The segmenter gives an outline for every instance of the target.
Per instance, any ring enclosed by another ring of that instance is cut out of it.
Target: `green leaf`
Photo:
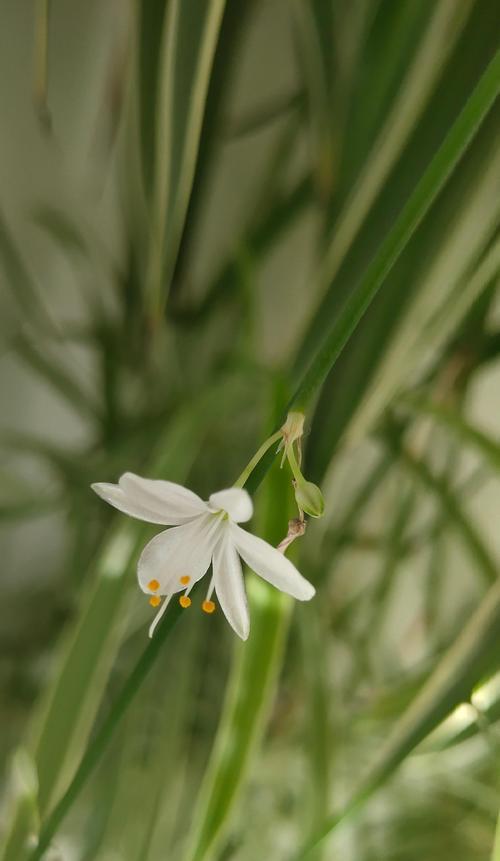
[[[399,456],[403,465],[409,470],[424,487],[434,494],[446,513],[449,521],[468,550],[471,560],[486,583],[496,582],[498,576],[498,566],[475,527],[463,511],[455,494],[450,488],[443,477],[432,472],[424,462],[416,458],[407,450],[399,447]]]
[[[106,686],[122,638],[131,583],[131,574],[147,533],[146,525],[128,520],[118,526],[108,539],[95,564],[94,577],[75,626],[67,632],[61,647],[58,671],[39,709],[31,734],[30,748],[37,768],[39,784],[38,807],[42,816],[50,809],[56,796],[66,787],[87,740]],[[201,405],[179,414],[176,422],[168,429],[151,462],[150,472],[180,481],[186,476],[205,431],[199,421],[198,411]],[[2,861],[21,861],[7,842]],[[19,829],[18,818],[21,814],[18,809],[12,817],[14,835]]]
[[[405,77],[387,115],[340,217],[335,224],[331,242],[324,257],[319,283],[326,285],[330,283],[336,274],[345,255],[416,125],[438,80],[447,59],[454,47],[470,13],[472,3],[468,0],[457,7],[455,0],[441,0],[435,4],[426,29],[409,66],[405,70]],[[416,9],[420,4],[401,4],[406,17],[410,21],[414,39]],[[370,99],[374,95],[370,89]],[[382,60],[387,63],[387,56]]]
[[[75,374],[68,371],[68,359],[55,358],[45,349],[36,348],[28,337],[20,336],[16,340],[16,351],[20,358],[54,390],[66,403],[71,405],[77,412],[95,421],[99,414],[98,406],[92,402],[92,398],[85,391],[75,378]]]
[[[477,450],[480,455],[492,466],[495,471],[500,471],[500,442],[493,439],[469,422],[458,412],[442,404],[417,398],[409,397],[404,399],[404,403],[410,406],[416,413],[430,416],[452,431],[464,445],[469,445]]]
[[[201,861],[211,855],[220,842],[250,763],[252,754],[262,735],[265,720],[271,705],[282,660],[291,607],[290,599],[253,575],[246,580],[251,616],[251,636],[246,643],[236,645],[225,701],[211,755],[195,809],[184,861]],[[285,473],[275,467],[265,488],[267,496],[263,521],[263,537],[272,543],[278,543],[286,531],[283,508],[284,498],[290,503],[291,489]]]
[[[6,281],[19,308],[26,320],[39,326],[42,331],[53,333],[57,330],[51,315],[46,306],[42,301],[39,288],[29,271],[18,249],[11,236],[4,219],[0,217],[0,264],[4,270]]]
[[[153,211],[147,290],[152,319],[157,320],[164,309],[182,233],[194,176],[206,99],[214,54],[226,0],[171,0],[167,10],[163,37],[161,79],[158,90],[159,94],[156,148],[155,197]]]
[[[483,75],[470,98],[416,187],[358,286],[351,294],[332,324],[329,332],[302,378],[288,408],[305,410],[330,372],[337,359],[403,250],[451,175],[489,111],[500,89],[500,51],[498,51]]]
[[[297,859],[306,859],[314,848],[346,819],[353,816],[392,775],[398,766],[457,705],[468,700],[474,687],[485,673],[498,666],[500,655],[499,647],[500,627],[500,581],[496,581],[454,643],[438,664],[431,676],[410,706],[395,725],[382,749],[378,758],[349,802],[343,809],[326,820],[311,841],[297,853]]]

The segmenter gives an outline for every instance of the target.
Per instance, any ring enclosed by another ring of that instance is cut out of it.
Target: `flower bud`
[[[323,516],[324,512],[324,500],[321,491],[317,485],[302,478],[303,479],[295,482],[295,499],[300,510],[312,517],[318,518]]]

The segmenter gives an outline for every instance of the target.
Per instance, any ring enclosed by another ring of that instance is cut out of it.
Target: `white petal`
[[[231,626],[240,638],[244,640],[248,638],[250,622],[241,566],[237,553],[232,542],[230,531],[226,528],[216,547],[213,558],[213,566],[215,590],[222,609]]]
[[[138,561],[138,575],[139,583],[143,591],[150,593],[148,585],[152,580],[157,580],[160,588],[154,592],[170,595],[190,587],[206,573],[210,564],[213,551],[222,525],[220,518],[210,514],[201,516],[190,522],[159,533],[145,547]],[[188,575],[190,579],[188,584],[181,584],[180,578]]]
[[[253,506],[251,498],[246,490],[239,488],[230,488],[212,494],[209,498],[209,506],[213,511],[224,510],[233,522],[246,522],[252,517],[253,511]]]
[[[97,495],[116,508],[126,514],[141,520],[153,523],[168,525],[164,515],[144,506],[134,499],[127,496],[121,488],[117,484],[105,483],[95,483],[90,485]]]
[[[315,595],[315,590],[311,583],[303,577],[291,562],[279,551],[263,540],[232,524],[230,527],[234,544],[240,555],[252,570],[275,587],[299,600],[309,600]]]
[[[178,525],[186,522],[207,510],[206,504],[195,494],[181,486],[167,481],[145,479],[130,473],[126,473],[119,479],[119,484],[101,483],[92,484],[92,488],[99,496],[119,510],[129,515],[148,522],[166,525]]]
[[[119,480],[119,485],[128,496],[135,499],[146,507],[156,511],[169,519],[164,521],[176,525],[205,512],[207,508],[206,503],[193,492],[179,484],[164,480],[146,479],[127,471]]]

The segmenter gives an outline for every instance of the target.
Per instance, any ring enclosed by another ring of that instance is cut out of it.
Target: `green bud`
[[[324,501],[322,493],[318,486],[304,479],[295,482],[295,499],[300,510],[312,517],[318,518],[323,516],[324,512]]]

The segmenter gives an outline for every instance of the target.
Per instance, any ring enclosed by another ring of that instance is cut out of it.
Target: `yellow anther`
[[[191,604],[191,600],[188,596],[184,595],[182,595],[179,599],[179,601],[180,605],[184,608],[188,608]]]
[[[148,588],[153,592],[154,592],[158,590],[160,586],[159,582],[155,579],[152,579],[148,584]]]
[[[191,579],[190,576],[186,575],[184,575],[180,577],[180,583],[184,585],[190,584],[189,583]]]
[[[159,606],[161,602],[161,598],[157,595],[154,595],[150,597],[149,602],[151,606],[155,607]]]
[[[216,608],[216,606],[214,602],[210,600],[205,600],[202,605],[202,610],[206,613],[210,614],[214,612]]]

